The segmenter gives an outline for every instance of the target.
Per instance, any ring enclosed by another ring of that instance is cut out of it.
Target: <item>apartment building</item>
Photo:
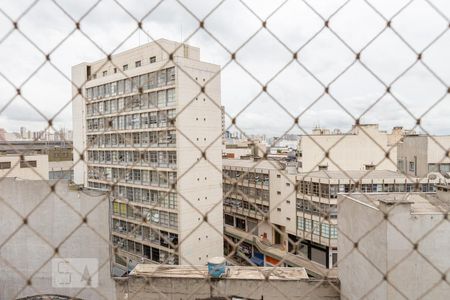
[[[395,127],[390,134],[380,130],[378,124],[362,124],[360,125],[354,125],[348,133],[343,133],[339,130],[331,131],[325,129],[315,128],[311,134],[301,136],[299,144],[299,153],[303,171],[306,172],[322,170],[371,170],[375,169],[396,171],[397,151],[397,144],[406,131],[400,127]],[[385,156],[389,152],[389,159]]]
[[[450,136],[409,135],[407,135],[402,140],[398,147],[398,163],[397,163],[399,171],[412,176],[426,177],[430,173],[440,173],[448,177],[450,173],[450,158],[449,154],[450,144]]]
[[[308,271],[332,269],[338,260],[337,199],[339,194],[360,192],[369,194],[390,192],[395,193],[414,192],[435,193],[435,183],[439,183],[439,178],[434,181],[406,176],[398,172],[386,170],[360,171],[318,171],[307,173],[298,173],[295,165],[281,165],[273,161],[232,160],[228,159],[223,161],[224,193],[224,232],[227,238],[234,242],[245,241],[238,244],[239,252],[235,258],[241,262],[252,262],[258,265],[276,265],[283,258],[283,265],[306,267]],[[232,247],[225,241],[226,253],[232,253]]]
[[[94,189],[111,190],[111,219],[112,241],[117,248],[115,259],[116,265],[131,268],[138,263],[203,264],[211,257],[223,255],[223,231],[221,175],[221,138],[222,133],[220,95],[220,66],[200,61],[200,48],[162,39],[111,56],[111,61],[104,60],[76,65],[72,70],[72,80],[82,88],[82,96],[75,87],[73,106],[75,161],[82,160],[75,167],[75,182]]]
[[[346,257],[339,264],[339,273],[341,297],[347,299],[448,299],[449,286],[445,275],[450,267],[449,255],[450,249],[450,229],[448,221],[450,205],[447,186],[443,186],[436,195],[417,193],[408,194],[396,193],[384,193],[368,195],[357,194],[340,196],[338,200],[339,224],[339,229],[343,234],[339,234],[338,245],[340,254]]]

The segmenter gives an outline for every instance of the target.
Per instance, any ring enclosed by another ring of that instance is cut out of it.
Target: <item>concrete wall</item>
[[[450,286],[446,283],[441,282],[442,274],[448,272],[450,265],[449,255],[450,251],[450,240],[447,238],[450,232],[450,225],[448,221],[443,220],[443,214],[439,213],[424,213],[412,214],[410,205],[398,205],[389,209],[389,218],[390,222],[387,227],[387,242],[388,246],[387,261],[387,268],[390,270],[388,279],[391,284],[388,288],[388,299],[398,299],[405,295],[408,299],[418,299],[430,289],[430,293],[426,294],[422,299],[443,299],[447,298],[450,292]],[[413,247],[412,243],[419,243],[418,250],[411,253]]]
[[[72,67],[71,80],[75,86],[72,86],[72,98],[73,96],[72,107],[73,133],[73,153],[74,175],[74,183],[82,185],[86,184],[87,172],[87,166],[84,159],[88,159],[85,152],[86,148],[86,110],[85,105],[86,99],[80,94],[78,94],[78,88],[83,88],[87,80],[87,63],[83,63]],[[83,155],[83,160],[81,160],[81,155]]]
[[[54,162],[49,162],[49,171],[65,171],[72,170],[74,166],[74,162],[72,161],[52,161]]]
[[[389,134],[379,131],[377,125],[363,125],[354,129],[348,134],[337,134],[309,135],[303,136],[300,142],[302,157],[302,167],[304,172],[307,172],[319,170],[319,166],[328,166],[328,170],[337,170],[341,169],[352,170],[364,170],[366,165],[378,165],[376,169],[396,171],[397,147],[392,147],[389,143],[391,139]],[[391,160],[385,159],[385,153],[390,150],[390,154]],[[329,151],[329,158],[325,158],[325,151]]]
[[[0,156],[0,162],[10,162],[12,168],[6,169],[0,169],[0,178],[9,177],[16,177],[21,179],[30,180],[48,180],[49,176],[49,164],[47,155],[24,155],[23,158],[26,161],[36,161],[36,167],[27,167],[21,168],[20,163],[21,159],[21,155],[7,155],[3,156]]]
[[[177,170],[178,182],[177,187],[179,210],[179,218],[180,264],[205,264],[209,258],[223,255],[223,215],[222,192],[222,146],[220,76],[220,66],[183,58],[177,58],[176,78],[177,108],[176,126],[177,130]],[[205,86],[205,92],[201,93],[201,86]],[[203,150],[206,154],[207,161],[202,156]],[[203,218],[202,214],[207,214],[207,221]]]
[[[285,226],[286,232],[290,234],[296,235],[296,193],[295,188],[296,180],[295,175],[290,175],[286,172],[277,170],[270,170],[269,176],[270,182],[270,200],[269,204],[270,214],[270,223]],[[287,249],[287,239],[285,245]],[[279,174],[280,178],[277,178]]]
[[[399,170],[410,176],[426,177],[428,173],[428,143],[427,141],[428,137],[424,136],[406,136],[400,144],[399,142],[398,151],[398,162],[403,160],[403,170],[399,165]],[[416,171],[411,171],[409,167],[410,162],[416,162]]]
[[[450,148],[450,136],[434,136],[428,138],[428,163],[450,163],[450,158],[447,154]]]
[[[350,198],[346,196],[341,196],[338,203],[339,227],[338,243],[339,255],[338,269],[341,286],[341,298],[346,299],[447,299],[450,292],[449,284],[442,282],[442,274],[448,273],[450,262],[448,255],[450,251],[450,241],[447,237],[450,231],[450,224],[443,220],[443,214],[438,212],[414,211],[410,203],[387,205],[383,203],[376,205],[370,205]],[[384,217],[384,212],[388,212],[388,222]],[[414,243],[418,243],[417,252],[413,247]]]
[[[383,281],[383,276],[386,271],[387,255],[386,229],[387,225],[383,218],[383,213],[378,210],[361,203],[351,200],[345,197],[341,197],[338,201],[338,214],[339,218],[338,225],[338,269],[339,279],[341,283],[341,293],[342,299],[386,299],[386,283],[378,284]],[[374,227],[379,224],[370,234],[370,238],[363,238]],[[358,247],[359,251],[355,249],[355,243],[358,243]]]
[[[427,136],[421,135],[419,136],[405,136],[403,140],[399,145],[398,150],[398,160],[404,161],[406,173],[411,176],[426,177],[429,172],[428,164],[450,163],[450,157],[447,156],[447,152],[450,147],[450,136]],[[409,162],[416,162],[417,174],[409,169]]]
[[[39,294],[56,294],[74,296],[84,299],[113,299],[115,295],[114,283],[110,277],[109,248],[108,202],[104,195],[97,192],[69,190],[67,181],[59,181],[55,187],[55,193],[51,192],[50,185],[56,183],[51,181],[23,181],[6,178],[0,182],[1,197],[0,202],[0,299],[12,299]],[[99,284],[96,289],[64,288],[52,288],[52,258],[92,258],[98,260],[99,268]],[[81,216],[87,215],[87,224],[83,224]],[[26,279],[31,279],[32,286],[26,286]],[[23,226],[23,217],[27,217],[27,224]],[[56,246],[58,250],[58,255],[54,256]]]
[[[335,287],[325,281],[307,279],[303,280],[293,280],[265,282],[260,280],[253,280],[245,279],[239,280],[229,279],[231,280],[222,279],[219,281],[211,281],[204,279],[182,278],[154,278],[130,277],[129,280],[117,281],[117,299],[169,299],[173,300],[198,299],[210,299],[210,297],[227,297],[223,299],[230,299],[234,296],[238,299],[262,299],[267,300],[290,299],[303,299],[308,300],[325,299],[330,300],[339,298],[338,285],[334,282]]]

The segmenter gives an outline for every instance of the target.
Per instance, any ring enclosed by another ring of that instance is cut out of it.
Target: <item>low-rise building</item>
[[[62,179],[73,180],[73,167],[74,167],[72,142],[68,141],[25,141],[0,141],[0,154],[6,154],[19,156],[22,155],[46,155],[48,158],[48,173],[44,178],[52,180]]]
[[[339,236],[338,243],[340,255],[344,258],[339,261],[339,274],[341,294],[342,299],[447,299],[450,291],[448,283],[448,271],[450,267],[449,255],[450,251],[450,224],[448,220],[450,203],[447,196],[440,195],[448,192],[446,186],[438,190],[438,196],[420,193],[408,193],[400,194],[392,193],[343,195],[339,197],[338,205],[339,221]]]
[[[395,127],[390,134],[380,130],[378,124],[363,124],[353,126],[349,133],[345,133],[320,129],[316,129],[310,134],[301,136],[299,144],[299,153],[302,166],[304,172],[308,172],[320,170],[371,170],[375,169],[396,171],[397,149],[398,141],[404,136],[404,130],[400,127]],[[386,157],[389,152],[389,158]]]
[[[401,141],[398,146],[398,156],[397,160],[398,170],[410,176],[426,177],[430,173],[440,173],[448,177],[450,174],[450,158],[449,154],[450,144],[450,136],[410,135],[406,135]]]
[[[27,155],[9,154],[4,155],[0,155],[0,178],[10,177],[14,177],[22,179],[31,180],[49,180],[49,169],[48,156],[43,154]]]
[[[307,173],[297,173],[297,166],[288,164],[280,164],[275,161],[223,160],[224,228],[226,254],[236,252],[234,256],[239,262],[270,266],[279,264],[293,266],[305,266],[310,273],[328,273],[334,270],[338,258],[337,201],[338,195],[359,192],[370,194],[415,192],[432,193],[436,192],[435,185],[440,179],[433,181],[426,179],[412,178],[398,172],[381,170],[367,171],[318,171]],[[231,242],[238,244],[237,252]]]

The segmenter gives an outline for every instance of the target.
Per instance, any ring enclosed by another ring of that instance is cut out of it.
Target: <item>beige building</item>
[[[9,177],[14,177],[27,180],[49,180],[49,168],[48,155],[39,154],[29,155],[9,154],[0,155],[0,178]]]
[[[12,141],[4,142],[0,141],[0,155],[6,155],[6,154],[19,156],[24,155],[28,156],[33,155],[46,155],[48,158],[48,174],[46,178],[52,180],[66,179],[71,181],[73,178],[73,167],[74,167],[72,141],[39,141],[35,140],[31,141],[22,141]]]
[[[19,180],[12,178],[5,178],[0,181],[1,200],[0,205],[0,239],[2,243],[0,265],[0,299],[51,299],[43,295],[53,294],[62,296],[54,299],[64,299],[63,295],[70,299],[96,300],[101,299],[115,299],[115,284],[110,274],[109,226],[107,220],[109,207],[106,193],[95,191],[84,191],[69,185],[65,179],[58,182],[43,180]],[[61,273],[55,272],[54,263],[64,258],[70,260],[79,260],[87,262],[86,266],[92,275],[93,288],[76,285],[77,279],[82,276],[65,264],[61,266]],[[21,216],[28,218],[25,225]],[[32,284],[26,284],[29,278]],[[83,223],[85,215],[87,222]]]
[[[450,267],[449,255],[450,251],[450,225],[448,221],[450,204],[446,198],[440,198],[435,195],[415,194],[417,193],[399,194],[385,193],[374,195],[344,195],[340,197],[338,202],[339,220],[339,237],[338,242],[340,255],[346,258],[339,262],[339,274],[341,294],[341,299],[448,299],[450,288],[448,284],[448,271]],[[447,281],[444,280],[447,273]]]
[[[283,258],[284,265],[305,267],[311,275],[335,274],[335,265],[338,260],[337,199],[339,194],[362,192],[367,194],[392,192],[397,193],[420,191],[426,193],[435,193],[435,185],[440,179],[435,180],[412,178],[397,172],[380,170],[368,171],[318,171],[307,173],[297,173],[297,168],[289,164],[280,164],[274,161],[230,160],[223,160],[224,194],[224,232],[227,238],[236,243],[244,239],[238,246],[239,252],[235,257],[239,262],[270,266],[276,264]],[[232,244],[227,243],[226,254],[233,253]]]
[[[425,177],[430,173],[441,173],[448,177],[450,173],[450,157],[448,154],[450,147],[450,136],[439,136],[417,135],[407,135],[402,140],[398,147],[398,169],[408,175],[413,176]]]
[[[299,152],[301,156],[302,170],[306,172],[321,170],[372,170],[372,169],[396,171],[397,149],[397,144],[404,134],[404,130],[399,127],[394,128],[391,133],[380,131],[377,124],[364,124],[353,127],[349,133],[342,133],[339,131],[330,132],[329,130],[319,129],[313,130],[312,134],[302,136],[299,143]],[[386,158],[386,153],[389,153],[390,159]]]
[[[210,257],[223,255],[222,191],[221,186],[221,139],[222,131],[220,97],[220,66],[200,61],[200,48],[162,39],[112,56],[112,62],[104,60],[74,66],[72,70],[72,81],[83,88],[81,97],[74,88],[73,114],[74,122],[74,161],[78,161],[82,152],[84,161],[75,165],[75,182],[92,188],[112,191],[112,242],[119,248],[115,262],[130,269],[140,261],[175,264],[205,264]],[[202,160],[202,151],[206,151],[205,157],[210,161]]]

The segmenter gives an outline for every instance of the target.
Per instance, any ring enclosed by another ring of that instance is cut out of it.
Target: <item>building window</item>
[[[236,216],[236,227],[244,231],[246,230],[246,223],[245,219],[237,218]]]
[[[311,232],[311,220],[309,219],[304,219],[304,230],[305,230],[309,232]]]
[[[281,178],[281,175],[279,174],[277,174],[277,178]]]
[[[277,211],[281,212],[281,208],[277,208]]]
[[[128,64],[124,64],[126,65],[123,65],[123,71],[129,70],[128,69]]]
[[[155,63],[156,61],[156,56],[152,56],[151,58],[150,56],[150,63]]]
[[[365,165],[365,170],[375,170],[375,165],[369,164],[371,165]]]
[[[415,164],[412,160],[410,163],[409,161],[409,171],[411,172],[415,172]]]
[[[446,163],[447,164],[440,164],[439,167],[439,171],[445,173],[446,173],[450,172],[450,164]]]
[[[323,171],[328,170],[328,166],[319,166],[319,172],[321,170],[325,170]]]
[[[116,72],[117,74],[117,68],[116,67],[113,69],[115,74]]]
[[[290,187],[290,183],[286,183],[286,186],[289,187]]]
[[[304,218],[298,217],[297,223],[297,227],[298,229],[303,231],[304,229]]]
[[[11,162],[0,162],[0,169],[10,169],[11,167]]]
[[[20,168],[30,168],[37,167],[37,161],[33,160],[35,161],[20,161]]]
[[[337,229],[335,225],[331,225],[330,230],[330,238],[332,238],[336,239],[338,234],[337,231]]]
[[[224,221],[226,225],[229,225],[234,226],[234,217],[231,215],[225,214],[225,216]]]
[[[323,223],[321,225],[321,233],[322,237],[324,237],[328,238],[330,235],[330,229],[329,224]]]
[[[136,68],[141,66],[141,61],[137,61],[136,60],[135,65]]]
[[[107,76],[107,71],[103,71],[102,76],[103,74],[103,77]]]

